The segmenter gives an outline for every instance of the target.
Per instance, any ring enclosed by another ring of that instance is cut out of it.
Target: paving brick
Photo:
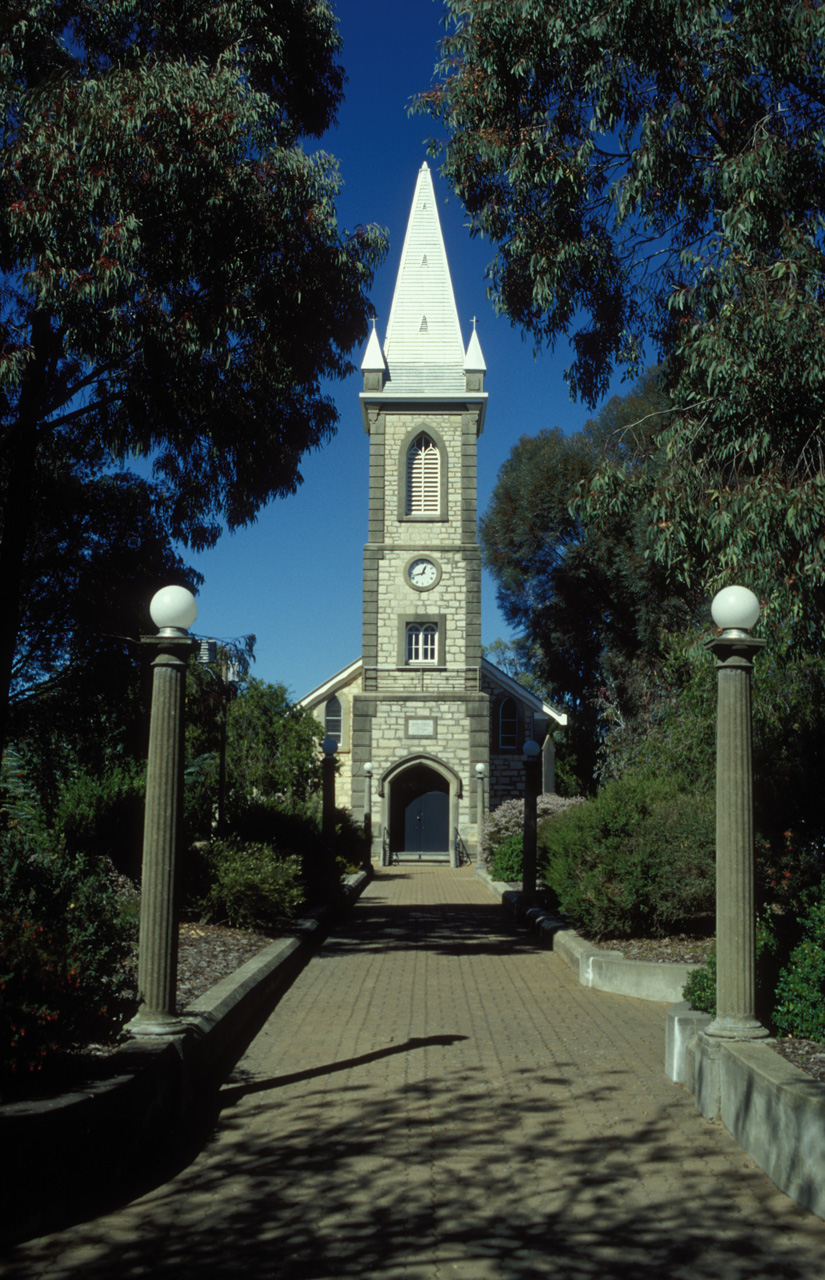
[[[825,1225],[782,1195],[721,1127],[703,1122],[687,1093],[664,1077],[664,1007],[582,988],[559,958],[535,948],[466,869],[406,865],[381,871],[345,921],[284,997],[223,1090],[221,1121],[195,1161],[170,1181],[115,1213],[20,1247],[0,1272],[17,1277],[247,1276],[297,1280],[379,1277],[383,1280],[527,1280],[544,1275],[580,1280],[763,1280],[823,1280]]]

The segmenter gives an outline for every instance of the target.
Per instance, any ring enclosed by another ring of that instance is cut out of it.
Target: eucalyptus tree
[[[654,358],[664,362],[675,411],[662,421],[658,437],[666,464],[654,475],[611,460],[599,472],[583,500],[591,513],[621,519],[643,504],[649,553],[672,575],[709,591],[733,575],[756,587],[777,636],[793,646],[819,646],[825,612],[825,486],[822,451],[825,398],[825,195],[825,8],[819,0],[737,0],[714,3],[650,0],[448,0],[448,30],[433,85],[417,102],[444,125],[443,171],[468,210],[471,230],[497,245],[489,279],[496,304],[541,344],[569,335],[574,353],[568,376],[572,390],[594,405],[618,367],[634,370]]]
[[[214,543],[222,527],[246,524],[269,499],[292,491],[300,481],[300,456],[332,435],[338,415],[321,381],[350,371],[348,354],[366,332],[369,283],[384,250],[384,235],[372,226],[342,233],[334,215],[340,179],[334,158],[304,150],[302,139],[320,136],[335,118],[344,83],[336,21],[326,0],[109,0],[7,0],[0,15],[0,483],[2,487],[2,539],[0,546],[0,712],[5,708],[19,618],[21,583],[37,476],[62,433],[80,432],[113,459],[145,454],[166,494],[169,532],[197,549]]]

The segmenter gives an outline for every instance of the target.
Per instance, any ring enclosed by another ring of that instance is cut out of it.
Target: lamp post
[[[712,616],[721,634],[707,641],[707,648],[715,655],[718,680],[716,805],[717,1010],[715,1018],[706,1029],[707,1036],[734,1039],[761,1038],[768,1034],[755,1015],[755,937],[751,696],[752,658],[766,643],[749,635],[760,614],[757,597],[746,588],[732,585],[718,593],[712,603]]]
[[[525,774],[524,791],[523,857],[522,890],[520,906],[523,910],[534,905],[536,896],[537,858],[537,798],[540,790],[541,746],[533,740],[524,743],[523,754]]]
[[[373,770],[373,762],[366,762],[363,767],[365,778],[364,832],[365,838],[365,870],[370,871],[372,863],[372,825],[371,802],[371,790]]]
[[[331,735],[323,739],[322,746],[324,753],[324,759],[322,763],[322,833],[325,840],[330,843],[334,837],[335,819],[335,757],[338,746],[337,739]]]
[[[486,770],[484,762],[480,762],[475,765],[475,773],[477,785],[476,795],[477,841],[477,866],[482,867],[482,844],[484,813],[484,781]]]
[[[175,1016],[178,936],[177,921],[179,867],[178,856],[183,784],[185,679],[188,656],[197,643],[188,631],[198,613],[194,596],[184,587],[168,586],[157,592],[150,603],[150,616],[159,629],[157,636],[143,637],[141,641],[154,651],[151,714],[145,804],[138,973],[139,1010],[126,1028],[135,1036],[173,1035],[180,1027]]]
[[[216,824],[216,833],[221,836],[225,831],[228,710],[229,703],[236,689],[235,680],[237,669],[224,648],[219,651],[217,641],[213,639],[201,640],[199,647],[198,662],[214,679],[220,692],[219,753],[219,767]],[[214,671],[211,664],[216,664],[220,658],[220,675]]]

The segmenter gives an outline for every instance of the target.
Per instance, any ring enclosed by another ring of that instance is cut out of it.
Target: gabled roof
[[[504,691],[521,700],[535,711],[553,719],[560,725],[566,725],[568,721],[567,713],[563,712],[546,702],[506,673],[485,657],[482,657],[481,664],[483,672],[492,683],[496,683]]]
[[[310,709],[333,696],[339,690],[360,677],[362,669],[362,658],[360,657],[302,697],[297,705],[306,709]]]
[[[384,390],[389,393],[459,394],[465,391],[465,354],[430,170],[425,161],[419,171],[396,283],[384,345],[384,354],[390,375]]]
[[[566,713],[559,710],[526,688],[486,658],[482,657],[482,670],[489,681],[497,686],[504,692],[517,698],[533,710],[556,721],[559,725],[566,725],[568,719]],[[337,691],[360,678],[362,670],[362,659],[360,657],[299,700],[298,706],[310,709],[333,696]]]

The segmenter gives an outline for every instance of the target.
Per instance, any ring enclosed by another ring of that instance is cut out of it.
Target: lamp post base
[[[132,1038],[169,1038],[179,1036],[185,1033],[187,1029],[187,1024],[184,1020],[173,1015],[157,1012],[147,1011],[145,1014],[139,1011],[123,1028]]]
[[[738,1017],[728,1015],[715,1018],[703,1031],[708,1037],[733,1040],[760,1039],[769,1037],[770,1033],[757,1019],[749,1017]]]

